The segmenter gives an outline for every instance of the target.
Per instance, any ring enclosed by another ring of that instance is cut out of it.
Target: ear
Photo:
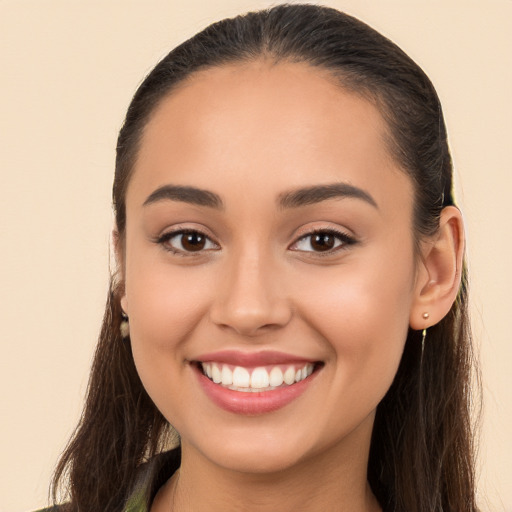
[[[116,227],[113,228],[112,235],[112,240],[116,265],[116,271],[115,273],[117,282],[116,286],[116,290],[119,296],[121,307],[124,312],[128,315],[128,305],[125,290],[124,277],[125,273],[124,266],[125,255],[124,244]]]
[[[448,206],[441,211],[439,230],[432,238],[422,243],[421,256],[418,266],[414,294],[414,298],[409,322],[412,329],[421,330],[429,327],[439,322],[450,310],[456,298],[461,281],[464,249],[464,234],[462,217],[460,212],[455,206]]]

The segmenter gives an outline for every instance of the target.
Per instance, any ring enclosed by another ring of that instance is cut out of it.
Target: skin
[[[438,235],[420,243],[420,254],[416,253],[412,216],[414,193],[411,181],[389,154],[384,139],[387,127],[377,109],[364,99],[339,87],[324,73],[303,64],[258,62],[209,69],[195,74],[161,103],[147,125],[127,194],[127,228],[118,253],[126,285],[121,305],[129,317],[134,359],[143,384],[159,409],[182,435],[182,468],[158,494],[151,510],[271,511],[380,510],[366,480],[368,452],[376,407],[389,388],[398,367],[409,327],[420,330],[440,320],[448,311],[458,289],[463,245],[460,213],[453,207],[444,210]],[[260,415],[245,416],[228,412],[213,404],[200,387],[190,362],[204,353],[228,349],[250,352],[277,350],[324,363],[304,394],[280,410]],[[294,208],[278,207],[279,196],[294,189],[335,183],[351,184],[369,194],[376,205],[358,197],[338,197]],[[210,190],[223,200],[222,210],[166,198],[143,205],[156,189],[171,184]],[[209,238],[204,250],[185,253],[178,237],[159,244],[160,235],[182,228],[198,230]],[[316,251],[307,235],[314,230],[338,230],[354,239],[328,252]],[[182,253],[168,251],[171,245]]]

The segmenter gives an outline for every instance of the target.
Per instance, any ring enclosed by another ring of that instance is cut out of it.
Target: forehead
[[[194,184],[214,190],[226,181],[256,186],[265,178],[270,187],[285,189],[324,182],[343,181],[374,189],[376,176],[381,182],[398,179],[409,181],[391,157],[386,144],[387,126],[377,108],[362,96],[341,87],[327,71],[301,63],[279,62],[260,61],[216,67],[195,73],[161,102],[145,127],[132,181],[149,192],[165,183]]]

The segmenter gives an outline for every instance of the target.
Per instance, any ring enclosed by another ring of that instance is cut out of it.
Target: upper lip
[[[283,364],[304,363],[315,362],[315,360],[306,358],[291,354],[275,351],[244,352],[233,350],[224,350],[203,354],[193,360],[200,362],[214,362],[247,367],[265,366]]]

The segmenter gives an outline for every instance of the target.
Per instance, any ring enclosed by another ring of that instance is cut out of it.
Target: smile
[[[203,355],[191,363],[201,388],[213,404],[231,413],[246,415],[260,415],[276,411],[292,403],[311,387],[324,366],[323,362],[305,359],[301,357],[275,352],[263,352],[249,354],[237,351],[223,351]]]
[[[308,363],[300,365],[277,365],[262,367],[257,367],[252,369],[241,366],[235,366],[227,364],[212,362],[205,362],[200,364],[203,374],[207,376],[213,383],[218,384],[231,390],[246,392],[259,392],[272,391],[284,386],[290,386],[302,381],[308,377],[313,373],[314,367],[313,363]]]

